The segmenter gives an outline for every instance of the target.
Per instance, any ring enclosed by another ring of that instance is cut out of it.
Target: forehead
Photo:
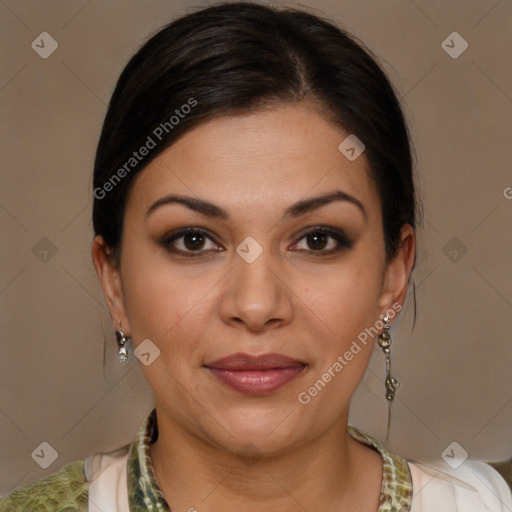
[[[203,198],[230,208],[273,208],[284,209],[286,205],[304,198],[339,189],[355,197],[364,204],[370,217],[378,214],[380,200],[368,171],[368,164],[364,153],[351,162],[337,147],[350,133],[334,126],[312,107],[304,105],[284,105],[250,114],[233,116],[220,116],[202,123],[190,130],[153,160],[137,177],[127,202],[127,208],[146,209],[165,194],[176,193]]]

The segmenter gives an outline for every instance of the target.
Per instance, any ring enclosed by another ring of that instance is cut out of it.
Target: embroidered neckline
[[[162,512],[171,512],[156,479],[150,455],[150,444],[158,438],[158,430],[156,410],[154,407],[143,421],[137,433],[135,441],[131,444],[128,459],[128,493],[130,512],[144,512],[148,510]],[[383,465],[383,475],[378,512],[410,512],[412,496],[412,481],[407,461],[398,455],[388,452],[380,442],[372,435],[362,430],[352,426],[348,426],[347,431],[354,439],[377,450],[382,457]]]

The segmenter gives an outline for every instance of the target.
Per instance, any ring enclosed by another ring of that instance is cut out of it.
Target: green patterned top
[[[0,512],[88,512],[88,485],[84,472],[84,461],[80,460],[65,465],[57,472],[19,487],[0,500]],[[130,444],[127,463],[128,467],[127,481],[130,512],[156,511],[163,512],[171,512],[156,480],[151,461],[149,447],[158,438],[156,408],[146,416],[139,429],[134,442]],[[406,460],[387,451],[377,439],[362,430],[349,426],[348,431],[353,438],[376,449],[383,459],[383,477],[378,512],[409,512],[412,498],[412,485],[410,473]]]

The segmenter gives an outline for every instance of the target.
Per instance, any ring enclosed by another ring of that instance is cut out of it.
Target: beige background
[[[2,166],[0,197],[0,224],[4,241],[0,249],[1,352],[0,365],[0,495],[21,484],[56,471],[64,464],[98,451],[111,450],[131,441],[141,420],[152,406],[152,396],[133,357],[129,367],[117,363],[112,327],[90,256],[93,158],[106,106],[120,71],[141,42],[173,17],[209,3],[171,0],[53,1],[4,0],[0,5],[0,32],[3,54],[0,83]],[[401,383],[393,409],[393,425],[388,446],[404,456],[415,458],[437,457],[454,440],[473,457],[497,461],[512,456],[512,360],[510,339],[512,304],[511,240],[512,188],[511,158],[512,80],[512,2],[491,0],[468,1],[418,0],[325,0],[305,3],[338,21],[375,51],[402,96],[417,152],[418,180],[425,207],[424,229],[418,231],[420,257],[413,275],[417,290],[418,320],[412,331],[412,295],[393,329],[393,369]],[[386,403],[383,393],[384,359],[376,349],[370,368],[354,399],[351,422],[385,439]],[[43,440],[55,448],[59,458],[47,469],[40,468],[30,456]],[[44,60],[30,46],[42,32],[48,32],[58,43],[58,50]],[[455,30],[470,44],[458,59],[451,58],[440,45]],[[103,341],[107,339],[108,347],[104,364]]]

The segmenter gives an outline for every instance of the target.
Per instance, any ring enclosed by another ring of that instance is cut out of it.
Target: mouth
[[[271,393],[281,388],[299,376],[309,366],[305,362],[275,353],[253,356],[246,354],[238,353],[217,360],[204,365],[212,374],[224,384],[242,393],[257,396]]]

